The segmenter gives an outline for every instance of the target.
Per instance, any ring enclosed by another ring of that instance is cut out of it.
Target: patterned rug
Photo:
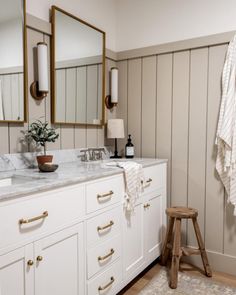
[[[232,288],[228,286],[218,283],[210,279],[188,275],[184,273],[179,272],[178,279],[178,285],[177,289],[170,289],[168,284],[169,280],[167,272],[165,268],[162,268],[158,274],[148,284],[142,291],[137,294],[142,295],[167,295],[171,294],[180,295],[236,295],[236,288]]]

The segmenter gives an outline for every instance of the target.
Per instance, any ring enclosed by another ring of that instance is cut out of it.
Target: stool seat
[[[165,240],[163,244],[162,255],[162,265],[166,265],[170,252],[172,252],[172,259],[170,273],[170,287],[174,289],[177,288],[178,276],[179,265],[180,259],[182,255],[188,256],[193,255],[201,255],[202,260],[205,271],[206,276],[211,277],[212,274],[205,249],[205,246],[201,235],[200,228],[197,221],[198,212],[196,209],[184,207],[174,207],[166,209],[166,213],[169,217],[169,221],[167,230]],[[181,242],[181,223],[182,219],[191,219],[192,221],[198,244],[198,249],[182,247]],[[173,232],[173,238],[171,237]]]
[[[184,218],[182,219],[189,218],[196,218],[198,215],[198,211],[196,209],[184,207],[171,207],[166,209],[166,213],[169,217],[178,218]]]

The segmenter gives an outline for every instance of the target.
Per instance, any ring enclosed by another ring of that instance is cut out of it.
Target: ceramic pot
[[[46,163],[51,163],[53,159],[53,155],[39,155],[41,156],[37,156],[37,159],[38,165],[42,165]]]

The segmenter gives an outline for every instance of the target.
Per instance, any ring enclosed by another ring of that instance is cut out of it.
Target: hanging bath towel
[[[235,207],[234,214],[236,217],[236,147],[236,34],[231,41],[228,48],[225,62],[222,75],[222,96],[221,103],[218,126],[216,137],[217,150],[216,169],[224,186],[228,196],[228,202],[231,202]]]

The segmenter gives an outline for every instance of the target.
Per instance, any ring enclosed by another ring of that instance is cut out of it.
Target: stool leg
[[[168,247],[168,245],[171,241],[173,229],[174,223],[174,219],[173,217],[169,217],[168,227],[167,230],[164,243],[163,245],[162,252],[161,263],[162,265],[166,265],[170,250]]]
[[[199,226],[196,218],[192,218],[192,220],[196,236],[199,247],[199,249],[201,254],[202,260],[204,267],[206,276],[211,277],[212,277],[212,273],[208,260],[207,255],[205,249],[204,242],[203,242]]]
[[[172,289],[176,289],[177,288],[178,278],[179,263],[181,255],[181,220],[180,218],[176,218],[175,221],[175,229],[173,245],[172,254],[172,260],[170,274],[170,286]]]

